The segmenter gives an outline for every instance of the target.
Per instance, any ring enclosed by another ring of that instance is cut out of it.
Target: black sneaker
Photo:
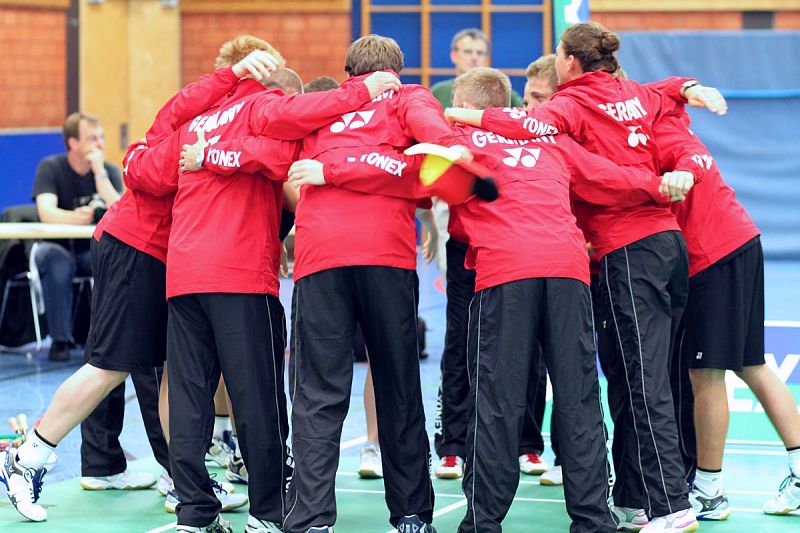
[[[436,533],[435,529],[431,524],[423,522],[418,515],[403,516],[398,522],[396,526],[397,533]]]
[[[59,341],[53,341],[48,354],[48,359],[52,361],[66,361],[70,359],[70,346],[69,342]]]

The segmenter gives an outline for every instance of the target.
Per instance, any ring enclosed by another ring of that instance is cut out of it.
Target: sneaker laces
[[[791,482],[792,478],[795,477],[791,472],[782,482],[780,486],[779,487],[779,496],[781,496],[786,488],[788,487]]]
[[[525,454],[527,461],[536,464],[542,463],[538,454],[530,453],[527,454]]]
[[[35,470],[31,478],[31,490],[30,488],[33,503],[37,502],[42,492],[43,488],[43,479],[47,471],[43,468],[38,468],[40,469]],[[26,469],[25,476],[27,478],[31,469]]]
[[[451,455],[449,455],[444,457],[442,462],[442,466],[448,468],[453,468],[457,466],[457,456]]]
[[[210,476],[210,481],[213,491],[217,493],[224,495],[228,494],[227,490],[222,486],[223,485],[216,480],[216,473],[212,473]]]
[[[379,456],[379,452],[375,446],[367,446],[363,448],[362,449],[362,454],[367,457],[376,460],[378,460]]]

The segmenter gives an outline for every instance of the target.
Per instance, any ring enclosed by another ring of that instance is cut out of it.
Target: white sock
[[[229,416],[221,416],[215,415],[214,426],[212,438],[220,440],[224,439],[224,431],[228,429]]]
[[[50,456],[54,452],[54,447],[47,443],[39,436],[38,432],[34,430],[29,435],[26,441],[17,449],[17,459],[18,463],[27,468],[39,469],[43,467]]]
[[[798,447],[786,452],[788,452],[790,468],[794,476],[800,478],[800,447]]]
[[[696,474],[694,482],[694,487],[706,496],[713,496],[719,493],[722,489],[722,471],[708,471],[698,468]]]

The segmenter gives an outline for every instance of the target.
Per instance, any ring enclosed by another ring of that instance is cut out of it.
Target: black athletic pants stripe
[[[597,306],[597,319],[614,345],[606,361],[610,406],[615,424],[615,460],[616,482],[614,489],[615,505],[645,509],[651,517],[666,515],[689,507],[684,469],[679,447],[670,380],[671,357],[676,332],[685,307],[688,289],[688,260],[684,238],[676,230],[652,235],[610,253],[602,259],[599,283],[601,294]]]
[[[82,443],[81,448],[81,475],[91,477],[109,476],[124,472],[128,466],[119,439],[123,427],[125,404],[125,383],[123,382],[110,393],[81,424]],[[168,447],[161,427],[158,409],[158,402],[161,377],[161,368],[154,368],[152,372],[130,373],[135,388],[145,430],[156,460],[165,469],[170,472]]]
[[[467,326],[470,303],[475,293],[475,271],[465,269],[464,263],[468,245],[450,237],[446,244],[447,262],[446,285],[447,302],[446,311],[446,331],[445,344],[441,360],[441,381],[438,393],[434,440],[434,448],[439,457],[454,455],[464,458],[469,402],[469,380],[467,372]],[[546,400],[546,379],[544,364],[531,366],[531,378],[540,385],[530,389],[525,421],[518,454],[535,453],[541,454],[545,448],[541,432]]]
[[[292,449],[296,469],[287,496],[287,515],[283,526],[288,533],[303,533],[310,527],[332,526],[336,521],[335,480],[339,459],[342,426],[349,406],[353,368],[353,338],[357,321],[361,326],[367,346],[375,391],[386,500],[392,526],[404,515],[419,515],[423,521],[431,522],[434,501],[429,469],[430,454],[421,392],[417,337],[417,276],[415,271],[377,266],[359,266],[329,269],[301,278],[294,287],[293,349]]]
[[[599,392],[589,289],[585,284],[573,279],[546,278],[525,280],[499,285],[477,293],[471,305],[468,350],[472,404],[469,417],[466,468],[463,486],[469,508],[459,528],[460,533],[489,533],[501,531],[501,523],[513,500],[519,481],[517,454],[525,411],[527,391],[533,385],[530,381],[530,366],[535,364],[539,343],[553,384],[555,421],[559,434],[567,511],[572,519],[571,532],[615,531],[616,524],[608,505],[610,467],[607,460],[605,431]]]
[[[285,316],[279,300],[271,294],[185,294],[169,299],[168,345],[171,465],[175,487],[181,502],[178,507],[178,525],[207,526],[219,512],[220,504],[212,490],[204,461],[213,430],[214,414],[213,396],[218,384],[220,373],[224,376],[236,420],[238,439],[249,475],[250,513],[258,519],[280,523],[284,514],[284,489],[291,475],[287,450],[288,426],[284,385]]]

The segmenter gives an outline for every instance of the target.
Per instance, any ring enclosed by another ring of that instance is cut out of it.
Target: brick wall
[[[10,128],[60,126],[66,114],[66,12],[60,9],[37,9],[14,7],[0,7],[0,101],[4,103],[0,117],[0,128]]]
[[[248,33],[267,40],[281,52],[287,61],[287,65],[297,71],[305,83],[316,76],[329,75],[341,81],[345,76],[343,70],[345,52],[351,41],[350,13],[282,13],[204,14],[193,13],[182,15],[182,84],[190,83],[211,70],[220,45],[235,36]]]

